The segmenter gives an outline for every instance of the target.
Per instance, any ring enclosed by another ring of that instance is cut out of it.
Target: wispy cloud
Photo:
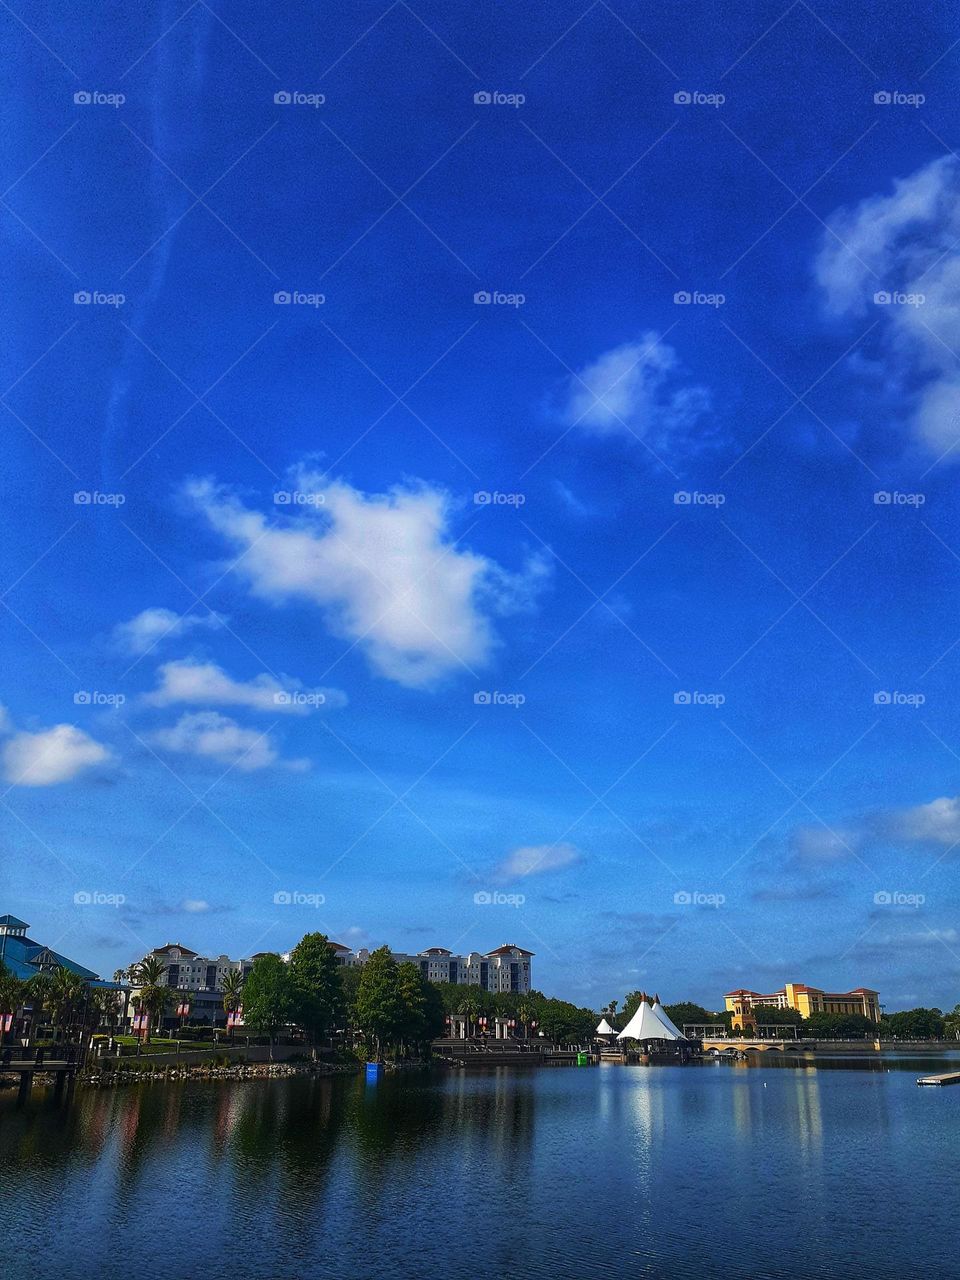
[[[269,713],[305,715],[320,707],[340,707],[346,704],[346,697],[340,690],[328,688],[305,688],[301,681],[291,678],[277,679],[265,672],[247,681],[238,681],[213,662],[200,662],[190,659],[181,659],[164,664],[158,669],[159,687],[143,699],[152,706],[163,706],[178,704],[238,706]]]
[[[287,768],[301,770],[308,766],[304,760],[282,761],[271,735],[241,726],[232,719],[214,711],[185,713],[174,726],[155,731],[148,738],[153,744],[167,751],[208,759],[234,767],[242,772],[250,772],[281,763]]]
[[[35,787],[49,786],[69,781],[96,766],[109,763],[113,757],[110,750],[76,727],[68,724],[61,724],[45,730],[17,733],[4,744],[2,752],[3,772],[5,780],[12,785]]]
[[[146,609],[127,621],[119,624],[113,630],[112,637],[114,644],[123,651],[132,655],[141,656],[166,639],[174,640],[200,629],[212,630],[222,626],[226,619],[216,613],[179,615],[172,610],[160,607]]]
[[[538,874],[543,874],[574,865],[582,860],[582,855],[575,845],[565,842],[560,843],[517,847],[501,862],[496,871],[497,877],[504,880],[523,878]]]
[[[687,435],[710,408],[710,395],[705,387],[685,381],[677,351],[657,333],[652,331],[601,354],[570,379],[567,399],[563,415],[568,424],[599,435],[634,434],[655,448],[665,448]]]

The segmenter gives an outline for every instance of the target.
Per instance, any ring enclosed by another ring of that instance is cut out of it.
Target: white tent
[[[618,1040],[633,1039],[640,1041],[647,1040],[676,1040],[682,1038],[676,1030],[671,1030],[654,1012],[646,998],[644,998],[625,1028],[618,1035]]]
[[[684,1038],[681,1032],[672,1021],[666,1013],[660,1001],[658,996],[655,996],[652,1012],[672,1034],[672,1038],[676,1038],[680,1039]]]
[[[600,1036],[607,1035],[615,1035],[616,1033],[614,1028],[610,1025],[605,1017],[603,1017],[596,1029],[595,1034]]]

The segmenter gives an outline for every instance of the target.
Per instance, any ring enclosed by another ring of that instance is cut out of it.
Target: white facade
[[[492,993],[515,992],[525,994],[532,988],[532,953],[513,944],[506,944],[488,953],[472,953],[457,955],[442,947],[429,948],[416,954],[390,952],[397,963],[409,962],[415,964],[428,981],[439,984],[452,983],[477,986]],[[354,951],[338,943],[331,943],[341,964],[352,967],[364,964],[371,953],[365,948]]]
[[[167,985],[178,990],[191,991],[222,991],[224,979],[229,972],[238,971],[245,977],[253,966],[253,958],[234,960],[224,954],[212,959],[202,956],[179,944],[170,944],[154,949],[143,959],[157,959],[164,964]]]

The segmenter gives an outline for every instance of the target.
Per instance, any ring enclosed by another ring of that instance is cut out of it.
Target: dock
[[[31,1056],[14,1057],[8,1049],[0,1058],[0,1074],[16,1074],[19,1078],[18,1100],[24,1100],[29,1094],[37,1077],[54,1076],[55,1097],[61,1096],[65,1085],[73,1088],[80,1065],[80,1056],[76,1047],[67,1047],[65,1054],[48,1057],[42,1049]]]
[[[941,1086],[960,1083],[960,1071],[949,1072],[918,1077],[917,1084],[921,1086]]]

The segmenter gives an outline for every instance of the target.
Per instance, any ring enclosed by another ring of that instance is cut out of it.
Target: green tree
[[[724,1020],[718,1013],[710,1011],[695,1003],[687,1001],[663,1006],[667,1015],[681,1031],[688,1025],[723,1025]]]
[[[290,971],[295,995],[297,1020],[302,1023],[314,1042],[328,1035],[335,1025],[343,1006],[343,991],[340,975],[340,966],[325,934],[316,932],[305,935],[293,950],[290,961]]]
[[[941,1039],[944,1034],[946,1021],[940,1009],[919,1007],[911,1010],[896,1012],[882,1017],[881,1028],[881,1035],[903,1039]]]
[[[644,997],[644,993],[637,991],[631,991],[624,998],[621,1017],[625,1027],[638,1008]]]
[[[398,967],[389,949],[385,946],[373,952],[362,968],[357,994],[355,1012],[358,1026],[367,1037],[377,1061],[382,1060],[384,1048],[394,1041],[402,1022],[403,1008],[398,987]]]
[[[345,965],[341,967],[340,978],[343,997],[343,1018],[348,1026],[357,1026],[356,1004],[362,972],[361,965]]]
[[[557,1044],[576,1042],[582,1043],[592,1038],[598,1018],[594,1011],[577,1007],[568,1002],[555,999],[545,999],[538,1012],[538,1023],[546,1038]]]
[[[426,984],[417,965],[408,961],[397,966],[397,992],[401,1007],[398,1033],[401,1044],[406,1049],[423,1044],[427,1027],[426,1007],[427,1003]]]
[[[273,1060],[274,1042],[278,1033],[292,1020],[295,1010],[295,992],[289,968],[276,953],[267,953],[256,959],[246,980],[243,991],[244,1022],[252,1026],[260,1034],[269,1038],[269,1057]]]
[[[944,1034],[951,1038],[960,1039],[960,1004],[957,1004],[952,1011],[945,1016],[944,1023]]]
[[[791,1008],[780,1008],[755,1006],[753,1011],[757,1026],[771,1026],[791,1028],[798,1032],[806,1024],[803,1016],[799,1011]]]
[[[804,1034],[815,1037],[844,1039],[876,1036],[879,1029],[875,1023],[861,1015],[832,1013],[816,1011],[801,1023]]]

